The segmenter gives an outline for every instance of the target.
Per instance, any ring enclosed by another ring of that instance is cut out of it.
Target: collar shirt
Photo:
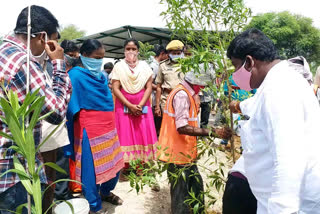
[[[155,80],[156,84],[161,84],[162,91],[161,95],[160,104],[162,109],[164,109],[167,98],[170,92],[169,91],[173,89],[184,80],[184,75],[181,71],[181,66],[178,64],[173,63],[170,59],[166,60],[161,62],[159,66],[159,70],[157,76]]]
[[[175,119],[176,129],[180,128],[184,126],[188,125],[189,116],[190,102],[188,94],[185,91],[181,90],[180,91],[176,93],[173,99],[173,107],[175,111]],[[182,81],[182,83],[181,83],[188,91],[193,97],[195,94],[194,90],[192,88],[186,81]]]
[[[42,109],[41,116],[52,111],[54,112],[45,120],[53,124],[59,124],[65,117],[68,102],[69,102],[71,90],[71,82],[65,70],[65,64],[63,60],[53,60],[51,61],[53,68],[53,79],[52,88],[48,85],[45,75],[39,63],[31,56],[30,63],[30,91],[31,93],[40,88],[39,95],[41,96],[45,96],[45,103]],[[0,74],[4,79],[7,87],[17,93],[20,104],[24,101],[26,94],[27,54],[27,48],[21,41],[16,38],[11,36],[6,36],[0,47]],[[9,150],[4,158],[3,156],[4,152],[11,146],[13,145],[13,142],[3,137],[0,137],[0,174],[10,169],[14,169],[13,162],[13,156],[15,152],[13,150]],[[0,178],[0,194],[20,181],[18,176],[14,173],[9,173]],[[41,138],[41,124],[39,121],[35,126],[33,134],[34,134],[35,146],[39,145]],[[9,130],[6,124],[0,121],[0,128],[2,132],[10,134]],[[41,183],[46,182],[46,178],[42,167],[40,174]],[[36,160],[36,164],[38,167],[41,163],[39,154],[37,154]],[[0,93],[3,95],[2,89],[0,89]],[[0,112],[0,116],[4,116],[2,112]]]
[[[281,61],[270,70],[254,96],[250,100],[249,113],[250,119],[246,121],[238,121],[241,128],[241,140],[243,148],[244,171],[250,185],[252,191],[258,202],[258,206],[257,213],[284,214],[298,213],[313,214],[320,213],[320,157],[318,153],[320,150],[320,144],[318,139],[319,131],[320,108],[312,90],[306,80],[296,72],[293,72],[286,61]],[[241,110],[244,107],[240,105]]]
[[[180,83],[181,83],[184,78],[184,74],[181,71],[181,66],[172,62],[169,59],[160,63],[158,73],[155,81],[157,85],[158,84],[161,84],[161,88],[164,89],[168,89],[172,90],[173,89]]]
[[[239,172],[246,177],[245,169],[244,164],[244,160],[242,155],[236,162],[233,166],[232,169],[230,169],[229,173],[235,172]],[[250,111],[251,106],[253,98],[251,97],[245,100],[240,102],[240,107],[242,114],[242,115],[251,116]],[[239,122],[238,120],[238,124],[244,123],[247,121],[240,120]],[[241,130],[241,125],[239,125],[239,129]]]

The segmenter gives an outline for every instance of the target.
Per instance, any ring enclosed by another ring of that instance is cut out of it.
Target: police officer
[[[173,40],[167,45],[166,49],[169,55],[169,59],[166,60],[160,63],[158,74],[155,81],[157,85],[156,96],[155,116],[161,117],[161,109],[164,109],[167,98],[172,89],[173,89],[184,79],[184,75],[181,71],[181,67],[176,60],[184,57],[184,45],[181,41],[177,40]]]

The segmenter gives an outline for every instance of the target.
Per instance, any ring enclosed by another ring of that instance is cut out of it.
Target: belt
[[[232,176],[243,179],[243,180],[247,180],[247,178],[239,172],[234,172],[230,173]]]

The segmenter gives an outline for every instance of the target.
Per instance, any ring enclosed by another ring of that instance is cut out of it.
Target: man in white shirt
[[[301,75],[293,71],[287,61],[280,61],[276,48],[270,39],[257,29],[249,29],[236,37],[230,44],[227,54],[235,68],[233,79],[240,88],[247,90],[258,88],[257,93],[251,98],[250,113],[250,119],[241,124],[241,138],[243,149],[244,170],[252,191],[258,201],[257,210],[258,214],[268,213],[273,214],[284,214],[300,213],[313,214],[320,213],[320,157],[318,153],[320,148],[318,137],[318,122],[320,118],[320,108],[312,89]]]
[[[153,77],[152,90],[153,88],[152,95],[152,104],[153,112],[155,111],[156,101],[156,92],[157,86],[155,82],[156,78],[158,74],[160,62],[161,62],[168,59],[168,54],[164,46],[156,44],[155,46],[154,44],[154,50],[155,56],[151,56],[149,61],[151,62],[149,64],[153,72],[152,79]],[[156,116],[154,113],[154,120],[157,133],[157,136],[159,136],[161,126],[162,118],[163,117]]]

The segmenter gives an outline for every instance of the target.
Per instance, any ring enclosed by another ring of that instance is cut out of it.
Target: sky
[[[17,17],[21,10],[29,4],[35,4],[43,6],[50,10],[56,17],[59,21],[60,25],[65,26],[72,24],[76,25],[80,29],[86,31],[86,35],[89,35],[126,25],[130,25],[151,27],[165,27],[166,23],[160,15],[166,6],[158,4],[160,0],[71,0],[3,0],[0,16],[0,35],[5,35],[14,29]],[[302,1],[294,0],[244,0],[247,6],[251,8],[254,16],[258,13],[288,11],[312,18],[316,27],[320,28],[320,14],[317,3],[320,0],[306,0]]]

